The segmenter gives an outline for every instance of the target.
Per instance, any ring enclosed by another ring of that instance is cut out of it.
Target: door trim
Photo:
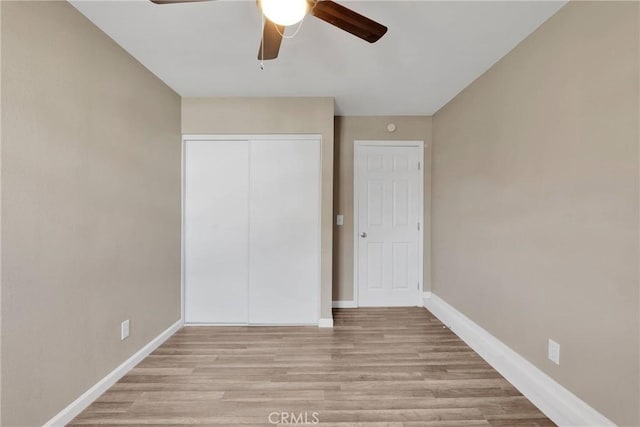
[[[322,318],[322,215],[323,204],[322,195],[323,188],[322,163],[323,159],[322,150],[323,138],[321,134],[311,134],[182,134],[181,141],[181,196],[181,205],[180,282],[180,319],[182,326],[230,326],[230,324],[200,323],[189,323],[185,322],[186,303],[185,298],[185,241],[184,237],[185,225],[185,204],[186,142],[191,141],[249,141],[253,140],[270,141],[284,140],[319,141],[319,172],[318,183],[319,187],[318,204],[319,211],[317,232],[318,240],[318,283],[317,298],[318,327],[328,327],[327,320]],[[278,326],[302,326],[299,324],[278,324]],[[243,324],[243,326],[266,326],[268,325],[252,324]]]
[[[358,163],[360,159],[357,148],[366,146],[389,147],[418,147],[422,164],[420,171],[419,193],[421,197],[421,201],[419,204],[419,216],[421,219],[422,233],[419,234],[418,251],[419,255],[418,270],[418,274],[420,278],[420,283],[416,300],[417,304],[421,301],[424,290],[424,229],[425,225],[424,216],[424,141],[414,140],[354,140],[353,187],[354,198],[353,201],[353,246],[354,250],[353,265],[353,301],[355,307],[359,307],[358,273],[359,257],[359,214],[358,210],[359,202],[358,167]]]

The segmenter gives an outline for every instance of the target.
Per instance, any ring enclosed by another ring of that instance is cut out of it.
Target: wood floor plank
[[[194,426],[263,427],[275,425],[268,421],[270,412],[298,415],[317,413],[321,426],[328,427],[463,427],[550,426],[555,425],[462,341],[424,308],[362,308],[334,310],[334,330],[311,327],[185,327],[175,334],[72,421],[74,426]]]

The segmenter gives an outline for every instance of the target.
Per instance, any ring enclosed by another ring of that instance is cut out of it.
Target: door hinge
[[[420,223],[419,221],[417,224],[417,229],[419,232],[421,228]]]
[[[418,170],[421,170],[421,162],[418,162]]]
[[[418,291],[420,287],[420,283],[418,281],[417,286]]]

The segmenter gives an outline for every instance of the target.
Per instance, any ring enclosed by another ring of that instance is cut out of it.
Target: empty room
[[[165,0],[0,0],[0,426],[146,426],[505,427],[537,426],[640,427],[640,1]]]

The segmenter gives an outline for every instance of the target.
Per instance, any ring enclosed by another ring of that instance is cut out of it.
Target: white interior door
[[[251,324],[317,324],[319,312],[320,277],[319,272],[320,248],[320,140],[281,140],[255,141],[251,140],[250,197],[250,277],[249,318]]]
[[[423,201],[422,186],[422,148],[418,146],[387,146],[356,144],[357,222],[357,264],[358,302],[359,306],[411,306],[420,305],[420,299],[422,275],[422,205]]]
[[[195,140],[185,142],[184,225],[185,322],[190,323],[247,323],[249,319],[248,310],[249,236],[249,141],[199,141]]]

